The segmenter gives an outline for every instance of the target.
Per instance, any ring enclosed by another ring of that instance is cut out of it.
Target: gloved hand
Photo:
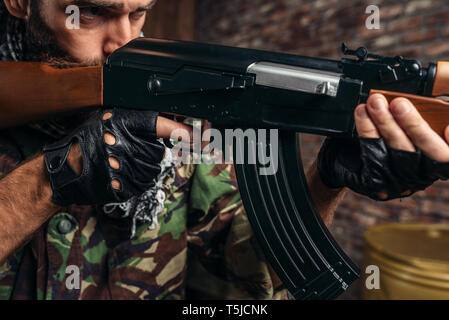
[[[53,191],[52,201],[56,204],[63,206],[72,204],[85,205],[92,205],[126,201],[132,197],[140,195],[154,185],[154,180],[161,171],[160,164],[164,155],[165,147],[157,141],[156,126],[158,113],[147,111],[140,111],[117,109],[112,109],[97,113],[72,133],[61,140],[44,148],[45,161],[50,177],[51,186]],[[79,176],[67,160],[72,145],[78,141],[82,155],[82,172]],[[104,141],[107,133],[112,134],[116,140],[114,145],[109,145]],[[111,156],[119,161],[119,169],[113,169],[109,162]],[[114,179],[119,181],[121,187],[118,191],[110,185]],[[106,120],[105,114],[112,116]]]
[[[347,187],[360,194],[365,195],[375,200],[388,200],[408,196],[416,192],[427,188],[439,179],[447,180],[449,176],[449,163],[441,163],[431,159],[418,150],[414,152],[403,151],[388,147],[382,138],[362,138],[358,137],[353,139],[333,138],[327,138],[324,143],[319,153],[317,166],[321,179],[325,185],[331,188],[340,188]]]
[[[385,96],[376,93],[369,97],[366,104],[361,104],[355,109],[354,116],[358,136],[352,139],[328,138],[325,142],[320,152],[317,165],[320,176],[324,184],[331,188],[338,188],[347,187],[358,193],[376,200],[387,200],[407,196],[426,188],[438,179],[447,180],[449,176],[449,126],[445,128],[444,137],[435,131],[424,119],[410,100],[403,98],[398,98],[388,101]]]

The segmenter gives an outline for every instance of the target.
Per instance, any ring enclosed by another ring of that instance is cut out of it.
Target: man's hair
[[[11,60],[23,60],[23,46],[25,30],[25,25],[24,21],[15,17],[10,14],[3,0],[0,0],[0,61]]]
[[[43,61],[61,67],[69,66],[72,64],[78,64],[69,55],[66,51],[59,47],[53,32],[49,28],[43,20],[40,10],[40,0],[30,0],[30,16],[27,21],[12,16],[7,9],[3,0],[0,0],[0,45],[6,42],[9,53],[14,60],[31,61]]]
[[[0,43],[2,43],[6,41],[6,35],[7,25],[13,21],[14,20],[18,20],[18,19],[11,15],[7,9],[6,5],[4,1],[5,0],[1,0],[0,3]]]

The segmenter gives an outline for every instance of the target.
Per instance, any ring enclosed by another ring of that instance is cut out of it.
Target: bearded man
[[[161,132],[187,127],[164,118],[153,112],[108,109],[92,114],[81,113],[69,118],[57,118],[3,130],[0,136],[0,227],[0,297],[4,299],[177,299],[206,297],[220,299],[238,298],[267,299],[287,298],[282,284],[265,259],[253,235],[242,205],[232,166],[207,164],[176,166],[166,146],[158,139]],[[307,174],[311,192],[318,210],[326,224],[330,223],[335,209],[345,194],[345,186],[372,197],[373,183],[367,189],[367,167],[352,165],[364,157],[371,157],[372,162],[399,154],[419,167],[426,162],[428,171],[419,181],[402,180],[395,163],[387,164],[376,180],[379,184],[378,197],[383,200],[404,196],[425,188],[439,178],[447,178],[448,146],[424,121],[410,102],[405,99],[397,99],[389,105],[383,96],[375,95],[354,111],[359,139],[354,145],[328,141],[321,150],[319,159]],[[112,52],[140,35],[147,14],[155,0],[3,0],[0,6],[0,57],[2,61],[39,61],[62,67],[102,64]],[[80,29],[67,29],[66,7],[75,4],[80,8]],[[360,150],[376,144],[382,146],[383,154],[362,155]],[[391,181],[396,173],[398,182],[392,192],[385,192],[385,181]],[[59,170],[53,170],[55,158]]]

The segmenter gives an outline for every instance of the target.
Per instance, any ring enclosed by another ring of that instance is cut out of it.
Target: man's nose
[[[123,46],[127,43],[132,40],[132,33],[131,24],[127,16],[114,21],[108,29],[103,49],[105,57],[107,57],[119,48]]]

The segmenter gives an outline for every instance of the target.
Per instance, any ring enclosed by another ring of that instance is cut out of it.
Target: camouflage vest
[[[187,298],[240,299],[283,299],[287,296],[267,264],[253,235],[240,199],[232,165],[199,164],[182,166],[177,171],[174,180],[168,182],[164,210],[158,215],[158,227],[152,230],[145,224],[139,224],[135,238],[129,239],[130,221],[105,216],[97,207],[72,206],[61,210],[39,229],[31,240],[0,266],[0,299],[183,299]],[[46,139],[29,128],[19,128],[0,135],[0,174],[6,174],[27,157],[39,151]]]

